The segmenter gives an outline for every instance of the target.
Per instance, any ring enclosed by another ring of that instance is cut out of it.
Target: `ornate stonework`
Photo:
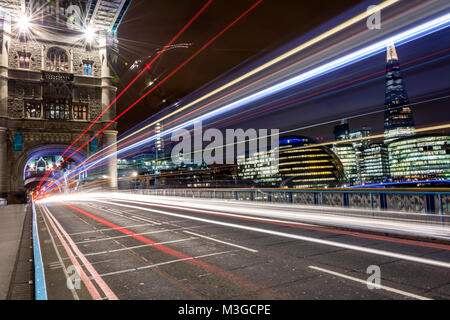
[[[80,11],[87,14],[85,22],[97,25],[95,40],[88,43],[83,37],[82,27],[77,29],[67,25],[66,12],[62,1],[42,2],[46,6],[55,6],[55,17],[42,17],[33,23],[39,24],[39,30],[29,30],[25,33],[18,30],[15,24],[16,18],[24,10],[32,10],[24,0],[0,0],[0,198],[8,197],[11,202],[23,197],[24,191],[23,171],[28,155],[38,148],[51,145],[68,146],[99,116],[105,107],[110,105],[116,96],[116,89],[112,84],[111,64],[115,59],[117,48],[116,30],[131,1],[124,0],[89,1],[89,8]],[[86,142],[108,122],[115,118],[115,104],[102,118],[74,147],[79,147]],[[115,125],[98,137],[99,145],[112,143],[116,141]],[[17,151],[14,147],[14,139],[19,132],[22,139],[22,151]],[[117,165],[112,161],[110,171],[113,178]],[[82,151],[89,154],[89,146],[85,146]],[[112,187],[118,183],[112,179]],[[80,112],[81,107],[87,110]]]

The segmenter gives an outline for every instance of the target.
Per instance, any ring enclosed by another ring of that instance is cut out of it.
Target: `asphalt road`
[[[157,201],[150,198],[144,201],[123,198],[91,198],[44,203],[37,205],[38,227],[49,299],[161,299],[165,300],[188,299],[369,299],[450,299],[450,245],[431,243],[346,231],[290,219],[282,219],[283,209],[279,207],[272,208],[275,218],[269,218],[267,213],[259,215],[255,206],[226,202],[215,202],[215,207],[204,208],[194,201],[171,200]],[[372,284],[379,284],[379,288],[368,289],[369,276]],[[380,283],[373,280],[379,270],[381,277]]]

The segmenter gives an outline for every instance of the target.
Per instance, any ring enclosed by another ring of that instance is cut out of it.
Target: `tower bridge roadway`
[[[411,299],[450,299],[450,245],[384,236],[362,231],[349,231],[320,220],[314,221],[313,216],[324,217],[326,213],[314,213],[307,209],[277,205],[271,206],[238,202],[164,198],[118,194],[101,196],[85,196],[43,201],[36,203],[36,211],[48,299],[162,299],[166,300],[189,299]],[[450,234],[447,228],[437,226],[428,230],[439,233],[443,239]],[[377,289],[369,289],[368,284],[379,285]],[[405,223],[396,227],[406,229],[409,225]],[[388,226],[392,229],[397,226],[391,221]],[[380,282],[375,281],[379,270]]]

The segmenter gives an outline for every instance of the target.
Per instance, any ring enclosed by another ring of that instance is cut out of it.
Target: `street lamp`
[[[136,172],[133,172],[131,176],[134,178],[137,178],[138,176],[138,172],[134,171]],[[134,179],[133,181],[134,185],[134,189],[137,189],[137,179]]]
[[[96,33],[95,29],[91,26],[87,26],[84,31],[84,36],[86,40],[86,41],[91,42],[94,40]]]
[[[19,28],[20,32],[27,32],[31,26],[30,17],[24,14],[22,14],[18,17],[17,22],[17,27]]]

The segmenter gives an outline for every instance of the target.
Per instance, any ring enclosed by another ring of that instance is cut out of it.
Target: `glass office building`
[[[390,171],[393,181],[412,181],[435,180],[450,180],[450,136],[442,135],[426,135],[400,139],[389,144],[389,157]]]
[[[361,176],[362,184],[366,184],[383,183],[389,181],[389,160],[388,149],[385,144],[375,143],[369,146],[362,151],[361,156],[360,164]]]
[[[237,158],[238,170],[238,181],[242,184],[247,184],[255,186],[270,187],[278,187],[282,179],[279,173],[278,157],[277,153],[272,150],[265,152],[257,152],[248,156],[241,156]]]
[[[336,143],[333,147],[333,151],[341,162],[344,168],[346,179],[346,185],[352,186],[361,184],[361,167],[360,169],[362,154],[362,150],[370,145],[370,139],[365,139],[371,135],[371,128],[364,127],[357,129],[351,130],[347,121],[343,120],[339,125],[335,126],[333,133],[334,133],[336,141],[342,141],[345,143]],[[347,144],[344,140],[356,139],[356,141],[352,141]]]
[[[344,170],[346,178],[346,184],[350,186],[360,184],[361,180],[360,180],[358,159],[356,150],[352,144],[337,144],[333,146],[333,151],[342,163]]]

